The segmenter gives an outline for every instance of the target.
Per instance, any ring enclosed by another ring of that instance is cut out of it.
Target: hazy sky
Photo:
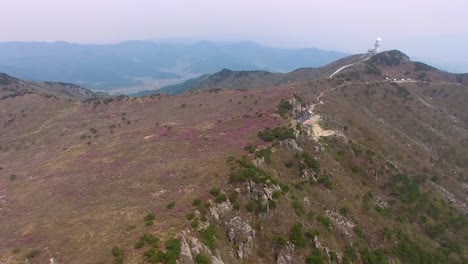
[[[380,1],[358,0],[209,0],[48,0],[0,0],[0,22],[1,28],[0,41],[23,41],[27,40],[83,42],[88,43],[117,42],[125,40],[148,40],[177,37],[216,40],[250,40],[271,46],[294,47],[315,47],[350,52],[360,52],[371,46],[375,37],[380,36],[384,39],[384,47],[397,48],[413,38],[420,38],[445,35],[455,36],[459,33],[468,32],[468,0],[396,0]]]

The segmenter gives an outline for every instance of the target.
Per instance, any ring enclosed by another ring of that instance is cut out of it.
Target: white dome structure
[[[375,54],[379,53],[380,51],[382,40],[382,38],[378,37],[376,40],[375,44],[375,48],[374,50]]]

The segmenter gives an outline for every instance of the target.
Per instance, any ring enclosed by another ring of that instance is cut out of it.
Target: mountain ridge
[[[440,70],[421,62],[412,62],[408,56],[400,51],[396,50],[390,50],[370,57],[365,54],[352,55],[338,60],[324,66],[317,68],[300,68],[287,73],[276,73],[264,71],[236,71],[225,69],[200,79],[191,79],[181,84],[162,88],[152,91],[155,93],[161,93],[176,94],[191,90],[223,88],[258,88],[286,84],[292,81],[312,81],[331,76],[333,72],[341,67],[348,65],[355,65],[354,67],[370,62],[372,65],[368,64],[364,65],[367,71],[376,71],[375,74],[383,76],[381,70],[390,70],[386,75],[391,75],[391,79],[404,79],[411,78],[415,80],[428,80],[427,74],[433,75],[432,78],[441,78],[450,79],[454,82],[461,82],[466,83],[466,77],[468,74],[456,74],[447,72]],[[387,67],[398,66],[405,69],[400,69],[400,72],[396,72]],[[414,70],[419,75],[407,75]],[[150,90],[142,92],[145,94],[151,94]],[[353,67],[344,70],[343,72],[349,72]],[[379,66],[383,69],[376,69],[375,66]],[[230,85],[223,84],[224,81]],[[231,81],[236,78],[236,82]],[[183,85],[184,89],[179,88]]]
[[[254,83],[247,74],[224,70],[222,80],[234,87],[245,88],[195,90],[178,95],[153,94],[141,97],[116,96],[105,98],[70,97],[62,93],[50,96],[57,86],[31,83],[31,89],[37,86],[43,89],[0,100],[0,229],[0,261],[11,263],[45,263],[52,258],[59,263],[229,263],[360,263],[365,264],[416,263],[433,264],[466,262],[468,225],[466,207],[468,106],[468,84],[426,66],[415,64],[394,52],[376,57],[374,64],[360,56],[345,59],[324,70],[299,69],[289,76],[291,82],[251,90],[245,84]],[[16,89],[15,85],[29,82],[8,80],[0,88]],[[411,79],[426,72],[424,80]],[[338,69],[351,64],[332,76]]]

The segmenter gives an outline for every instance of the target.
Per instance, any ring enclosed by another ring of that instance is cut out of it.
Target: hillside
[[[342,53],[311,48],[303,49],[287,49],[264,47],[251,42],[229,43],[222,44],[204,41],[188,45],[181,44],[143,41],[129,41],[124,43],[95,45],[76,44],[64,42],[45,43],[41,42],[10,42],[0,43],[0,71],[28,80],[43,81],[54,81],[71,83],[91,89],[116,93],[134,93],[142,90],[155,89],[165,86],[179,83],[202,74],[210,74],[225,68],[236,70],[267,70],[277,72],[285,72],[301,67],[316,67],[329,63],[346,55]]]
[[[391,51],[379,54],[366,60],[359,55],[343,59],[320,69],[300,69],[281,76],[263,71],[236,72],[224,70],[217,74],[218,82],[210,76],[209,86],[174,96],[160,94],[134,98],[123,96],[108,98],[75,99],[62,95],[52,97],[26,93],[5,98],[0,103],[0,186],[0,263],[47,263],[51,257],[58,263],[177,263],[311,263],[467,263],[468,232],[467,182],[468,162],[468,86],[464,75],[455,75],[413,62],[402,52]],[[9,77],[1,79],[0,91],[13,82],[26,82]],[[54,87],[46,87],[44,92],[51,93]],[[252,84],[260,89],[247,89]]]
[[[0,73],[0,96],[1,100],[29,94],[33,94],[48,97],[63,97],[63,98],[80,100],[85,99],[92,98],[96,96],[96,94],[89,90],[73,84],[57,82],[34,82],[24,81],[8,75],[4,73]]]
[[[288,73],[275,73],[263,71],[236,71],[224,69],[219,72],[200,78],[191,79],[181,84],[165,87],[151,91],[145,91],[144,94],[158,93],[173,94],[180,94],[186,91],[208,89],[232,89],[263,88],[278,85],[286,85],[295,82],[308,82],[326,78],[331,76],[337,70],[343,67],[341,74],[348,73],[347,78],[359,78],[359,74],[365,72],[370,80],[384,79],[391,76],[391,80],[396,79],[410,79],[422,81],[443,81],[468,84],[467,74],[455,74],[442,71],[423,63],[411,61],[409,57],[399,51],[395,50],[382,53],[371,58],[363,54],[349,56],[318,68],[301,68]]]

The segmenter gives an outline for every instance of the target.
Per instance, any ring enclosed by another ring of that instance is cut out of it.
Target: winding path
[[[318,103],[310,105],[308,111],[310,113],[310,117],[302,123],[306,127],[310,128],[313,135],[313,140],[317,140],[321,137],[335,136],[346,137],[339,131],[331,130],[327,130],[323,129],[319,122],[321,121],[321,116],[317,114],[314,113],[315,106],[318,105],[322,105],[325,103],[320,99],[322,98],[324,94],[335,90],[347,84],[345,83],[327,90],[326,91],[322,91],[316,99],[317,99]]]
[[[329,79],[333,78],[334,74],[335,75],[344,69],[354,65],[358,63],[363,62],[370,59],[372,57],[368,57],[364,59],[357,62],[346,65],[340,68],[334,72],[328,77]]]

